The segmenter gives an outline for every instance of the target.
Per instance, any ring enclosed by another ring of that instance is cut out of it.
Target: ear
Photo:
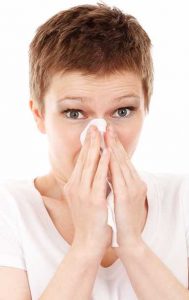
[[[29,106],[31,110],[36,123],[38,128],[39,129],[41,133],[45,134],[46,132],[45,125],[45,121],[44,114],[40,114],[42,113],[40,112],[38,107],[32,99],[30,99],[29,104]]]

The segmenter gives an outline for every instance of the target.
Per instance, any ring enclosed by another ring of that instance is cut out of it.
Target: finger
[[[132,178],[131,172],[126,162],[125,155],[122,148],[120,151],[119,146],[118,142],[117,144],[117,139],[109,135],[108,138],[109,143],[108,143],[115,157],[114,160],[116,157],[117,162],[120,166],[121,171],[126,183],[127,183],[128,187],[131,184]]]
[[[102,201],[102,199],[106,199],[107,185],[107,180],[109,165],[110,157],[110,153],[108,148],[104,148],[104,149],[100,158],[96,173],[93,181],[93,185],[92,188],[97,196],[95,199],[97,200],[95,201]]]
[[[92,187],[92,185],[97,168],[99,162],[100,156],[100,134],[98,130],[96,128],[94,131],[94,135],[91,136],[90,146],[84,162],[82,175],[81,182],[86,182],[86,179],[89,183],[90,187]]]
[[[131,179],[133,178],[134,179],[139,178],[139,175],[137,173],[137,172],[131,162],[127,152],[120,141],[116,133],[114,131],[114,134],[111,134],[111,132],[108,132],[108,139],[110,146],[112,149],[119,162],[123,173],[128,184],[129,184]]]
[[[119,139],[117,140],[117,144],[118,148],[116,149],[120,150],[120,154],[121,154],[127,166],[130,171],[130,173],[133,178],[137,178],[138,180],[139,176],[139,175],[131,161],[126,150],[125,149]]]
[[[111,148],[110,153],[110,168],[112,180],[113,189],[115,196],[117,195],[125,197],[127,190],[127,183],[126,183],[123,175],[119,164]]]
[[[73,171],[70,178],[70,181],[80,181],[83,168],[84,162],[90,146],[90,127],[87,132],[86,137],[84,141],[83,146],[82,146],[79,154]]]
[[[113,152],[116,158],[121,170],[126,183],[127,183],[127,186],[129,186],[137,179],[137,175],[135,175],[135,171],[134,173],[131,167],[131,163],[130,160],[125,157],[125,153],[121,152],[118,148],[118,145],[117,148],[112,149]]]

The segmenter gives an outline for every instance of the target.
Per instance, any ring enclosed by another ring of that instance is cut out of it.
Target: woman
[[[47,134],[51,168],[48,174],[29,180],[8,180],[2,183],[0,189],[0,243],[0,299],[51,299],[56,300],[91,299],[95,300],[152,299],[189,299],[188,284],[188,222],[187,218],[189,190],[188,176],[158,175],[137,171],[130,160],[136,148],[144,120],[149,108],[150,98],[152,93],[153,71],[151,52],[151,42],[147,34],[134,17],[125,14],[116,8],[111,8],[103,4],[77,6],[58,13],[40,26],[30,45],[30,84],[31,98],[29,104],[40,133]],[[112,229],[107,224],[107,177],[110,181],[113,188],[118,247],[112,247]],[[97,118],[103,118],[108,126],[104,135],[105,149],[104,154],[100,156],[100,133],[97,127],[91,126],[83,145],[80,142],[80,135],[90,121]]]

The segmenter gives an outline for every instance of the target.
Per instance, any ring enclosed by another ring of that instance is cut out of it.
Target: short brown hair
[[[75,71],[80,71],[83,75],[94,74],[101,76],[113,74],[114,72],[129,71],[133,71],[141,76],[145,98],[145,103],[147,111],[149,110],[149,104],[153,86],[153,66],[151,54],[151,41],[147,34],[138,22],[133,16],[124,13],[119,9],[115,7],[111,8],[105,4],[97,3],[97,5],[81,5],[72,7],[69,9],[61,11],[48,20],[38,28],[36,34],[30,44],[29,55],[29,74],[30,96],[39,106],[42,111],[43,107],[43,98],[50,84],[53,75],[60,72]]]

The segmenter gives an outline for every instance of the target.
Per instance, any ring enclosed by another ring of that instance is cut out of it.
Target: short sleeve
[[[186,176],[184,180],[183,180],[181,192],[182,192],[182,196],[181,196],[183,208],[184,221],[185,227],[185,233],[186,237],[187,247],[188,259],[189,257],[189,176]]]
[[[20,268],[26,270],[26,268],[23,256],[23,252],[21,247],[11,226],[4,216],[0,213],[0,266],[6,266]]]

